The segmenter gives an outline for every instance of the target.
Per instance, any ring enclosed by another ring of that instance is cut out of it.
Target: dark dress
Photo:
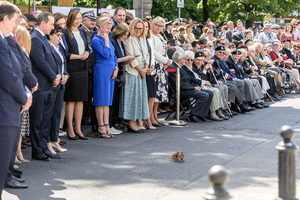
[[[68,34],[67,30],[65,30],[64,33],[67,45],[68,45],[67,64],[68,68],[69,78],[66,84],[65,94],[64,97],[64,101],[69,102],[78,102],[87,101],[88,99],[88,59],[84,60],[76,59],[70,59],[71,54],[79,54],[78,45],[76,40],[73,36],[72,40]],[[88,45],[86,33],[83,29],[79,29],[80,33],[85,45],[85,51],[90,51]]]
[[[146,75],[147,90],[148,94],[148,98],[155,97],[156,97],[156,87],[155,76],[150,74],[151,75]],[[152,50],[148,40],[146,40],[149,54],[149,68],[150,68],[152,57],[151,52]]]

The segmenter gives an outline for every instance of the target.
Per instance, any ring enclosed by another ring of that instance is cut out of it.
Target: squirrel
[[[178,159],[181,163],[182,162],[184,161],[185,153],[181,151],[179,151],[174,153],[171,155],[172,160],[173,159],[175,160],[173,161],[178,161]]]

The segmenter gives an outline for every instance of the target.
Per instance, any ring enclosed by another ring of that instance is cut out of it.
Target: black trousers
[[[213,91],[202,89],[200,90],[202,91],[192,90],[186,90],[179,92],[181,93],[181,97],[188,98],[188,97],[192,97],[197,100],[191,112],[192,115],[201,116],[207,115],[209,111],[209,109],[213,96]]]
[[[0,200],[2,199],[1,197],[4,186],[7,176],[8,171],[12,156],[14,157],[13,154],[15,145],[17,142],[19,138],[20,134],[20,127],[18,126],[0,126],[0,175]]]
[[[48,150],[47,144],[50,132],[51,122],[53,110],[53,91],[51,90],[49,91],[36,91],[33,95],[33,103],[29,111],[30,111],[30,135],[32,151],[32,154],[44,152],[44,151]]]
[[[119,108],[120,96],[122,89],[122,88],[115,85],[114,89],[114,93],[112,105],[109,108],[110,113],[109,114],[109,121],[110,127],[111,127],[120,122],[122,120],[119,117]]]
[[[62,109],[63,103],[64,94],[64,90],[61,84],[60,84],[55,88],[53,88],[53,103],[52,107],[53,111],[51,123],[50,134],[48,140],[48,142],[56,142],[58,141],[59,133],[59,128],[61,116]]]

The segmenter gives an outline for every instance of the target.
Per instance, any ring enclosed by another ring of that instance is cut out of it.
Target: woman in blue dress
[[[115,137],[110,133],[109,122],[109,106],[112,105],[114,88],[114,80],[117,76],[118,72],[118,65],[114,47],[109,39],[108,33],[110,33],[113,23],[109,18],[103,17],[98,20],[98,23],[100,26],[97,33],[92,40],[92,47],[94,54],[95,58],[94,81],[94,102],[96,115],[98,122],[98,136],[109,139]]]

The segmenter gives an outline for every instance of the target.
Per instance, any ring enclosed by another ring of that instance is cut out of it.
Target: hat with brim
[[[241,55],[242,54],[241,51],[237,50],[235,50],[230,53],[233,55]]]
[[[217,46],[215,49],[215,51],[225,51],[227,49],[223,46]]]
[[[83,18],[89,17],[88,18],[96,20],[97,19],[94,13],[95,12],[87,12],[83,13]]]
[[[166,21],[165,24],[165,26],[172,25],[172,21]]]
[[[198,52],[196,53],[195,54],[195,58],[200,57],[204,57],[206,55],[202,52]]]
[[[291,40],[287,38],[282,41],[284,42],[290,42],[291,44]]]

